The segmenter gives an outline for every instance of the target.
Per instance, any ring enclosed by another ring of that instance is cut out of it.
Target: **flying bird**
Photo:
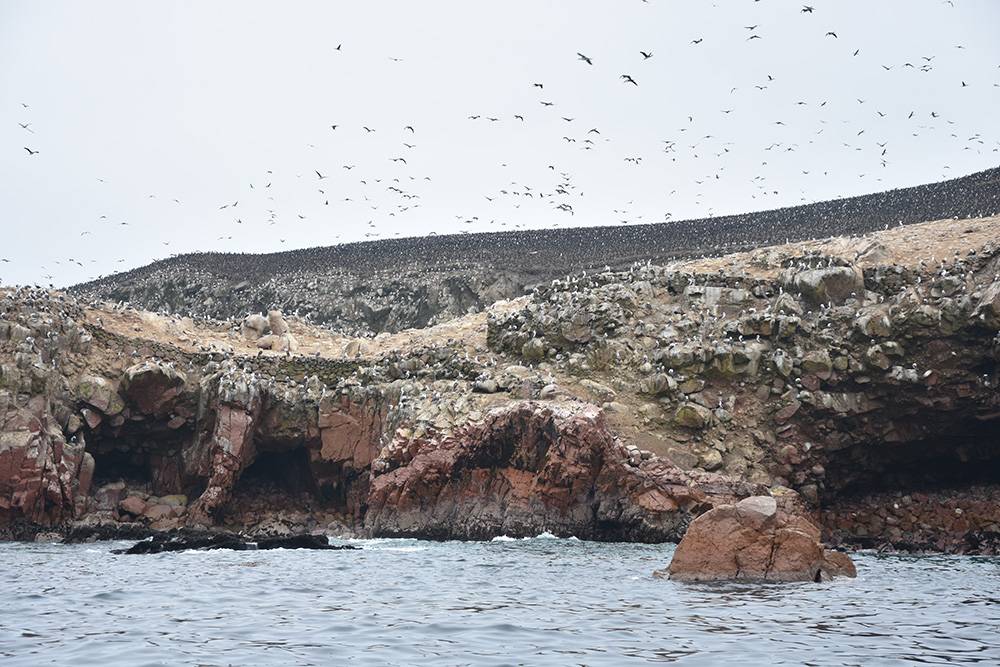
[[[832,31],[828,31],[825,35],[826,36],[831,36],[835,38],[839,38],[838,37],[836,33]]]
[[[644,60],[647,60],[653,57],[653,53],[651,52],[640,51],[640,53]]]
[[[25,147],[24,146],[24,150],[26,150],[29,154],[29,156],[38,154],[39,151],[30,149],[31,148]]]
[[[626,83],[630,83],[636,86],[638,85],[636,81],[629,75],[627,74],[623,74],[620,78]]]
[[[587,56],[583,54],[578,52],[577,54],[579,58],[579,60],[581,60],[585,62],[589,65],[593,65],[592,59]]]

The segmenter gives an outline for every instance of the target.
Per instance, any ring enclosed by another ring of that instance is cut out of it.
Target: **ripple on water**
[[[344,540],[362,547],[359,551],[204,552],[131,557],[110,555],[111,545],[44,545],[0,544],[5,603],[0,610],[0,660],[4,665],[71,664],[77,665],[206,664],[329,664],[350,659],[353,664],[571,664],[612,665],[652,662],[833,665],[914,662],[966,664],[1000,664],[1000,559],[859,555],[859,579],[802,585],[684,585],[651,577],[670,560],[672,546],[603,544],[541,536],[480,543],[433,543],[410,540]]]

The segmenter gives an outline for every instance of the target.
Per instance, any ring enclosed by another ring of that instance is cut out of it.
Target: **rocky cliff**
[[[264,345],[254,326],[149,313],[124,306],[83,304],[71,295],[21,288],[0,295],[0,521],[7,536],[30,536],[39,530],[98,524],[156,529],[185,525],[223,525],[262,535],[319,530],[342,534],[476,539],[550,532],[602,540],[677,541],[695,516],[750,496],[771,495],[787,513],[808,513],[830,543],[987,553],[1000,546],[1000,368],[1000,217],[899,226],[873,234],[767,247],[721,257],[579,272],[537,286],[530,294],[432,327],[356,339],[292,317],[280,335],[295,337],[295,350]]]
[[[71,292],[86,299],[128,303],[139,308],[196,317],[226,319],[275,308],[295,313],[340,332],[360,335],[432,325],[487,308],[491,303],[524,295],[535,286],[585,270],[626,267],[635,261],[663,263],[682,257],[713,255],[787,242],[841,235],[859,235],[899,225],[949,218],[977,218],[1000,213],[1000,168],[940,183],[796,207],[715,218],[625,226],[527,231],[385,240],[261,255],[204,253],[184,255],[73,287]]]

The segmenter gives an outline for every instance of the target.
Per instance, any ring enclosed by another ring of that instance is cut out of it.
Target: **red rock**
[[[175,509],[169,505],[163,504],[157,504],[146,508],[142,515],[150,521],[156,521],[167,518],[173,518],[176,514]]]
[[[358,470],[366,469],[378,453],[384,415],[381,411],[373,411],[364,404],[357,404],[350,401],[345,397],[341,397],[336,403],[323,402],[320,406],[318,419],[321,441],[319,458],[325,461],[341,463],[349,463],[351,468]]]
[[[83,408],[81,412],[88,427],[92,430],[98,429],[102,421],[102,416],[100,412],[87,408]]]
[[[252,460],[255,451],[253,441],[255,428],[261,417],[262,398],[259,387],[244,380],[220,391],[213,430],[202,451],[208,462],[208,481],[205,491],[191,506],[189,515],[193,524],[211,525],[214,521],[214,515],[229,499],[240,473]],[[192,456],[197,458],[199,452],[193,452]]]
[[[693,521],[676,549],[667,571],[671,579],[686,581],[750,580],[761,581],[817,581],[839,576],[857,576],[848,555],[825,550],[819,541],[820,530],[803,516],[779,511],[773,497],[750,497],[734,505],[721,505],[703,514]]]
[[[185,375],[166,364],[149,361],[145,361],[126,369],[122,379],[121,392],[130,405],[136,406],[141,414],[163,417],[170,412],[179,395],[184,391],[186,380]]]
[[[145,501],[141,498],[137,496],[128,496],[119,503],[119,510],[123,511],[134,516],[141,516],[145,511],[147,506]]]
[[[558,535],[607,540],[661,541],[678,539],[691,516],[713,505],[753,492],[757,487],[707,473],[688,473],[659,458],[630,465],[624,445],[609,431],[598,408],[589,405],[575,411],[524,402],[490,412],[481,423],[463,427],[450,435],[421,440],[413,456],[413,441],[396,439],[375,463],[365,524],[374,535],[469,539],[484,539],[500,535],[533,536],[546,530]]]
[[[42,396],[33,396],[25,407],[6,410],[0,414],[0,510],[10,518],[23,518],[42,525],[51,525],[74,516],[77,507],[76,498],[80,491],[82,476],[85,487],[89,487],[92,468],[88,471],[83,436],[75,437],[67,442],[57,421],[49,412],[48,401]]]
[[[80,399],[107,416],[118,415],[124,407],[124,403],[118,394],[116,384],[109,381],[105,378],[98,376],[84,376],[77,385],[76,392]]]

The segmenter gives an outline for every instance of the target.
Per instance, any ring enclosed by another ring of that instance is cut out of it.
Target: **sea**
[[[1000,664],[1000,558],[856,554],[858,579],[805,584],[686,584],[653,576],[670,562],[673,545],[611,544],[541,536],[528,539],[498,538],[489,542],[432,542],[412,540],[337,540],[360,548],[334,551],[197,551],[148,555],[115,555],[110,552],[129,543],[107,542],[86,544],[0,543],[0,663],[3,667],[50,665],[620,665],[657,664],[712,665],[863,665]]]

